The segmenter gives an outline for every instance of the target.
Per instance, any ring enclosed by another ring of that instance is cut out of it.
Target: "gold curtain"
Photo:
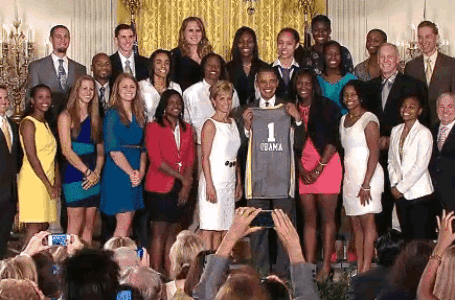
[[[297,6],[297,0],[258,0],[254,5],[255,13],[249,16],[247,12],[248,4],[243,0],[142,0],[142,7],[137,21],[138,25],[138,41],[141,55],[148,57],[155,50],[161,48],[169,50],[177,46],[179,29],[183,20],[189,16],[198,16],[203,20],[209,40],[215,52],[221,54],[228,62],[229,53],[236,30],[242,26],[248,26],[255,30],[258,39],[260,59],[270,63],[276,59],[276,36],[280,29],[286,27],[296,28],[303,40],[305,14]],[[121,0],[118,0],[118,22],[129,23],[130,17]],[[316,13],[325,14],[326,10],[326,0],[316,0]]]

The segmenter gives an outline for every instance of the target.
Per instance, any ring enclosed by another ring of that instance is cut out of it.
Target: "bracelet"
[[[429,258],[431,261],[431,259],[438,260],[440,262],[442,261],[442,257],[441,256],[436,254],[432,254]]]
[[[314,174],[320,175],[321,172],[317,170],[313,171],[316,173]]]
[[[370,191],[370,186],[366,187],[366,188],[362,186],[361,185],[361,189],[365,191]]]
[[[84,173],[84,174],[86,177],[89,176],[92,172],[88,167],[87,169]]]
[[[329,163],[324,163],[326,164],[322,163],[319,159],[318,164],[322,166],[325,166]]]

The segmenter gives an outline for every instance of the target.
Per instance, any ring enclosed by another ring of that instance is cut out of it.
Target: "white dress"
[[[236,124],[232,118],[230,124],[216,121],[210,118],[205,122],[213,121],[216,130],[209,159],[210,163],[212,180],[216,191],[217,200],[216,204],[206,201],[206,183],[203,171],[199,183],[199,199],[200,221],[200,228],[204,230],[228,230],[231,226],[234,214],[235,202],[236,166],[232,164],[236,159],[237,153],[241,143],[239,133]]]
[[[345,152],[344,162],[345,170],[343,185],[343,205],[348,216],[355,216],[370,213],[380,213],[382,210],[381,199],[381,195],[384,189],[384,174],[381,165],[378,163],[370,183],[370,192],[372,199],[367,205],[362,206],[360,200],[357,196],[359,192],[365,176],[369,154],[369,150],[367,146],[364,130],[368,123],[372,121],[379,125],[378,118],[373,114],[369,112],[365,112],[356,123],[349,127],[344,126],[345,115],[341,118],[340,129],[341,142]]]
[[[152,84],[150,78],[140,81],[139,84],[140,89],[142,98],[144,102],[144,106],[146,115],[149,122],[153,122],[155,113],[161,97],[159,93]],[[168,89],[174,90],[178,92],[182,95],[182,91],[179,84],[171,81],[170,80]]]

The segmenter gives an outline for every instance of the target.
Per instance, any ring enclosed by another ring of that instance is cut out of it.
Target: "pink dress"
[[[340,192],[342,177],[342,169],[341,160],[339,154],[336,152],[324,168],[316,182],[308,185],[303,183],[302,179],[299,178],[299,194],[339,194]],[[318,164],[318,160],[322,159],[310,138],[308,138],[305,143],[302,153],[301,162],[305,170],[313,170]],[[299,106],[300,111],[305,127],[307,127],[310,107],[305,107]]]

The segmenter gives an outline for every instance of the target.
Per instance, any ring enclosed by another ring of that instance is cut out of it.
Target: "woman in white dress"
[[[222,80],[217,82],[210,90],[210,96],[215,112],[210,118],[206,120],[203,126],[201,135],[202,139],[201,143],[202,149],[202,171],[199,183],[199,193],[200,227],[203,239],[208,249],[216,250],[221,242],[224,234],[231,226],[234,214],[235,204],[235,199],[240,199],[242,195],[242,190],[239,165],[236,162],[237,153],[241,142],[237,126],[233,119],[229,117],[232,105],[232,100],[234,89],[232,84],[227,81]]]
[[[169,89],[177,90],[182,96],[182,90],[178,84],[170,80],[172,67],[171,62],[171,56],[170,51],[159,49],[152,53],[150,60],[152,65],[149,71],[150,77],[139,82],[140,89],[148,121],[148,122],[152,122],[162,94]]]
[[[384,177],[383,170],[378,162],[379,156],[379,122],[376,116],[365,109],[362,90],[362,82],[358,80],[352,80],[346,84],[341,93],[342,100],[349,112],[341,118],[340,127],[341,142],[345,152],[344,162],[345,170],[343,186],[343,204],[347,215],[350,219],[354,234],[355,246],[357,254],[358,272],[362,273],[369,270],[373,256],[374,245],[377,235],[374,214],[382,212],[381,197],[384,187]]]

